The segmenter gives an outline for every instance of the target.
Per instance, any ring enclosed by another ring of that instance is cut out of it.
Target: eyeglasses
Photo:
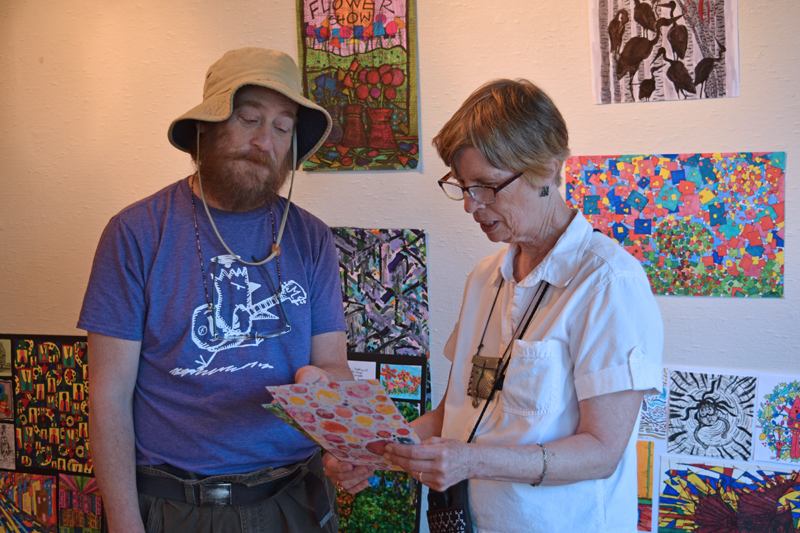
[[[265,265],[261,265],[272,292],[273,296],[256,303],[228,302],[216,301],[217,289],[212,290],[212,300],[213,318],[209,320],[211,327],[211,342],[228,341],[244,342],[248,340],[272,338],[289,333],[292,329],[282,303],[285,298],[294,298],[294,294],[286,296],[277,290]],[[271,332],[255,331],[255,322],[264,320],[277,320],[276,326]],[[219,303],[225,307],[225,315],[230,317],[230,323],[222,319]],[[249,291],[249,287],[240,286],[230,278],[231,285],[238,289]],[[220,332],[217,328],[217,314],[224,324]],[[214,261],[213,279],[217,280],[217,267],[218,261]],[[221,277],[231,278],[231,274],[222,272]],[[270,311],[274,306],[279,310],[279,315]],[[301,297],[305,297],[304,290]]]
[[[448,198],[456,201],[460,201],[464,199],[464,193],[467,192],[473,200],[484,205],[489,205],[495,203],[498,192],[523,175],[524,172],[519,172],[496,186],[489,186],[477,185],[466,187],[457,184],[448,180],[452,178],[452,172],[450,172],[438,181],[439,185]]]

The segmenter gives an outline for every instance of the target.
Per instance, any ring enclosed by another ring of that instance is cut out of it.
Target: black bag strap
[[[521,322],[508,345],[501,359],[501,364],[499,373],[495,375],[494,384],[489,396],[486,400],[476,423],[466,443],[471,442],[490,402],[493,398],[495,391],[502,390],[502,383],[504,379],[505,372],[511,359],[511,351],[514,341],[522,338],[538,309],[550,285],[547,281],[542,281],[543,285],[538,298],[532,310],[524,322],[524,327]]]

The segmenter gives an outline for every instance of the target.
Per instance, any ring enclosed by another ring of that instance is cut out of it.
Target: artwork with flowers
[[[385,388],[391,398],[407,400],[409,399],[420,400],[422,389],[421,385],[422,377],[422,367],[418,366],[400,365],[393,365],[387,364],[381,366],[380,377],[381,383]]]
[[[303,164],[304,170],[396,170],[417,168],[419,158],[419,150],[417,110],[415,0],[352,0],[344,1],[316,0],[298,0],[299,52],[305,95],[326,109],[333,119],[332,129],[324,145]]]

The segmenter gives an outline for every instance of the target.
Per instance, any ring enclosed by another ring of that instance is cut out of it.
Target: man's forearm
[[[139,510],[135,473],[135,446],[132,409],[124,408],[114,404],[113,400],[106,403],[95,396],[91,398],[90,434],[91,452],[98,485],[102,494],[111,533],[144,533],[144,527]]]

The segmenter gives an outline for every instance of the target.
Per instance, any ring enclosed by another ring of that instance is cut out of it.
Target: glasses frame
[[[483,205],[491,205],[497,201],[497,195],[501,190],[509,185],[523,175],[525,172],[519,172],[495,186],[481,185],[476,185],[465,187],[453,182],[449,182],[448,180],[453,177],[451,171],[438,181],[439,186],[448,198],[455,201],[464,201],[464,192],[467,192],[472,200]],[[482,202],[474,197],[473,189],[485,189],[492,190],[495,198],[490,202]],[[454,198],[448,194],[444,187],[445,184],[455,186],[461,189],[462,193],[461,198]]]
[[[214,342],[225,341],[235,341],[240,342],[257,339],[267,339],[277,337],[285,334],[291,332],[292,328],[289,319],[281,302],[280,293],[276,290],[271,277],[266,267],[263,263],[261,266],[269,283],[277,302],[277,306],[280,310],[285,322],[285,328],[281,331],[276,333],[264,334],[258,333],[227,337],[223,335],[219,337],[216,326],[216,291],[212,289],[212,338],[209,340]],[[215,262],[212,279],[216,279],[217,262]],[[253,258],[254,262],[257,259]]]

